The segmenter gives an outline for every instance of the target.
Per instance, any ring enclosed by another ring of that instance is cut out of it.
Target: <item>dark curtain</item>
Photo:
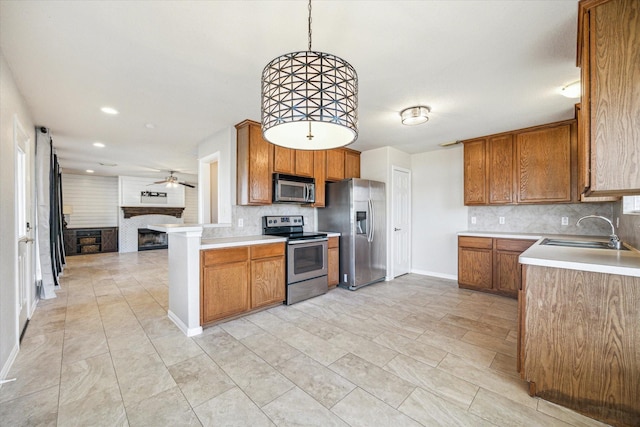
[[[62,271],[65,261],[62,228],[63,215],[61,171],[59,165],[57,157],[53,149],[52,139],[49,140],[51,149],[50,162],[49,184],[50,202],[50,215],[49,219],[50,227],[50,245],[52,265],[52,271],[55,283],[55,286],[59,286],[58,278]]]

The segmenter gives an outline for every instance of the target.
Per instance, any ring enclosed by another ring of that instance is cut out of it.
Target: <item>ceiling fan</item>
[[[170,175],[165,178],[165,179],[161,181],[157,181],[152,184],[148,184],[150,185],[157,184],[167,184],[167,186],[171,186],[175,187],[179,184],[190,188],[195,188],[195,185],[186,182],[180,181],[179,182],[178,177],[174,176],[175,171],[170,171]]]

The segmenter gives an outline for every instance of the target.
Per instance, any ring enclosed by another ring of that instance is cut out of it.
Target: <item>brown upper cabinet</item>
[[[237,133],[237,204],[242,205],[267,205],[272,203],[272,173],[280,173],[315,178],[316,188],[316,202],[310,206],[317,207],[325,207],[325,182],[360,177],[360,152],[346,148],[340,148],[329,150],[297,150],[281,147],[270,143],[262,138],[261,123],[250,120],[245,120],[236,125]]]
[[[464,203],[468,205],[533,204],[562,203],[576,201],[575,180],[576,120],[560,122],[464,141]]]
[[[274,145],[273,148],[273,172],[281,173],[298,176],[313,177],[313,151],[309,150],[296,150]]]
[[[246,120],[236,125],[237,133],[237,204],[242,205],[267,205],[272,203],[272,177],[273,145],[262,138],[261,124],[250,120]]]
[[[586,195],[601,196],[611,196],[629,194],[640,194],[640,97],[638,93],[640,81],[640,2],[636,0],[583,0],[579,2],[577,63],[581,70],[582,96],[581,100],[579,137],[580,169],[578,173],[579,187]]]

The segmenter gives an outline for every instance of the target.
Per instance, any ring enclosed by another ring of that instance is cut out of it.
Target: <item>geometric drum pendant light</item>
[[[334,55],[311,50],[311,0],[308,1],[308,50],[289,53],[278,57],[269,62],[263,70],[261,84],[261,101],[262,131],[264,139],[272,143],[283,147],[306,150],[323,150],[349,145],[358,138],[357,119],[357,109],[358,81],[355,69],[346,61]]]

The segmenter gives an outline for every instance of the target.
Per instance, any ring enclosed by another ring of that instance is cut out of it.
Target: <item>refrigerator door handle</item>
[[[369,216],[369,233],[368,240],[369,242],[373,242],[375,231],[374,225],[375,223],[375,214],[373,204],[371,199],[368,200]]]

